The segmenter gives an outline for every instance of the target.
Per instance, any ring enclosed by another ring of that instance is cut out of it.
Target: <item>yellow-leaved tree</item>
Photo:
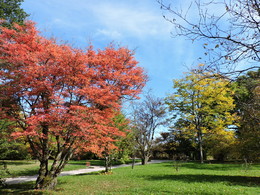
[[[231,127],[234,127],[236,118],[237,118],[236,114],[232,112],[235,106],[232,96],[233,92],[228,86],[229,81],[222,78],[218,75],[209,72],[205,72],[198,70],[194,70],[194,71],[187,73],[183,79],[174,80],[174,86],[175,92],[166,98],[166,102],[169,106],[169,110],[173,112],[173,118],[175,122],[174,128],[180,130],[189,136],[193,136],[198,146],[201,163],[203,163],[204,157],[204,145],[211,140],[215,141],[218,140],[217,143],[221,143],[220,140],[226,143],[234,141],[234,132]],[[215,147],[218,147],[216,143]]]

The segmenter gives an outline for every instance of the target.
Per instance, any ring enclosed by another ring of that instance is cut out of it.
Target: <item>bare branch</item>
[[[176,30],[171,33],[175,36],[182,36],[194,41],[198,41],[205,40],[207,45],[203,45],[207,59],[208,68],[219,70],[220,73],[232,75],[259,67],[260,57],[260,4],[259,0],[213,0],[209,1],[205,0],[197,0],[193,1],[187,6],[186,10],[174,8],[169,4],[169,0],[156,0],[160,5],[166,20],[172,23]],[[244,69],[237,70],[236,67],[242,64],[248,66]],[[170,14],[167,18],[165,13]]]

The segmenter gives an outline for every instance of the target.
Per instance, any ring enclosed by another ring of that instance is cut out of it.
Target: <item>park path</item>
[[[64,176],[75,175],[87,173],[96,172],[105,170],[105,167],[103,166],[91,166],[91,167],[83,169],[67,171],[62,172],[59,176]],[[33,175],[35,176],[23,176],[12,178],[6,178],[5,184],[15,184],[22,183],[30,181],[36,181],[38,175]],[[148,164],[159,163],[168,162],[171,160],[153,160],[149,162],[148,163]],[[132,164],[125,164],[121,165],[118,165],[112,166],[112,169],[121,167],[125,167],[132,166]],[[135,165],[139,165],[142,163],[135,163]]]

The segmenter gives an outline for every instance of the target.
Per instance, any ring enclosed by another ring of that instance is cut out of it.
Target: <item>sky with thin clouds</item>
[[[140,66],[144,68],[150,78],[145,89],[152,89],[153,94],[159,97],[163,97],[172,92],[172,80],[177,79],[182,77],[183,73],[188,71],[187,67],[194,66],[198,64],[197,60],[203,52],[201,44],[191,42],[182,37],[173,38],[171,34],[173,27],[170,23],[163,18],[160,6],[155,0],[24,0],[21,7],[30,15],[28,19],[35,21],[38,29],[46,37],[53,37],[66,42],[75,47],[84,49],[88,46],[90,42],[97,48],[104,48],[112,42],[117,45],[125,46],[132,50],[135,50],[135,56]],[[177,0],[174,2],[183,2],[182,0]]]

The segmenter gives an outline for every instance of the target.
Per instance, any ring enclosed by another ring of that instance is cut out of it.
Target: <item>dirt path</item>
[[[91,166],[91,167],[83,169],[69,171],[65,171],[60,174],[59,177],[62,176],[75,175],[87,173],[96,172],[105,170],[105,167],[101,166]],[[37,177],[37,175],[33,175],[35,176],[24,176],[12,178],[6,178],[5,184],[15,184],[22,183],[30,181],[36,181]],[[153,160],[147,164],[160,163],[164,162],[168,162],[171,160]],[[116,168],[123,167],[131,166],[131,164],[125,164],[121,165],[113,166],[112,169]],[[139,165],[142,163],[135,163],[135,165]]]

